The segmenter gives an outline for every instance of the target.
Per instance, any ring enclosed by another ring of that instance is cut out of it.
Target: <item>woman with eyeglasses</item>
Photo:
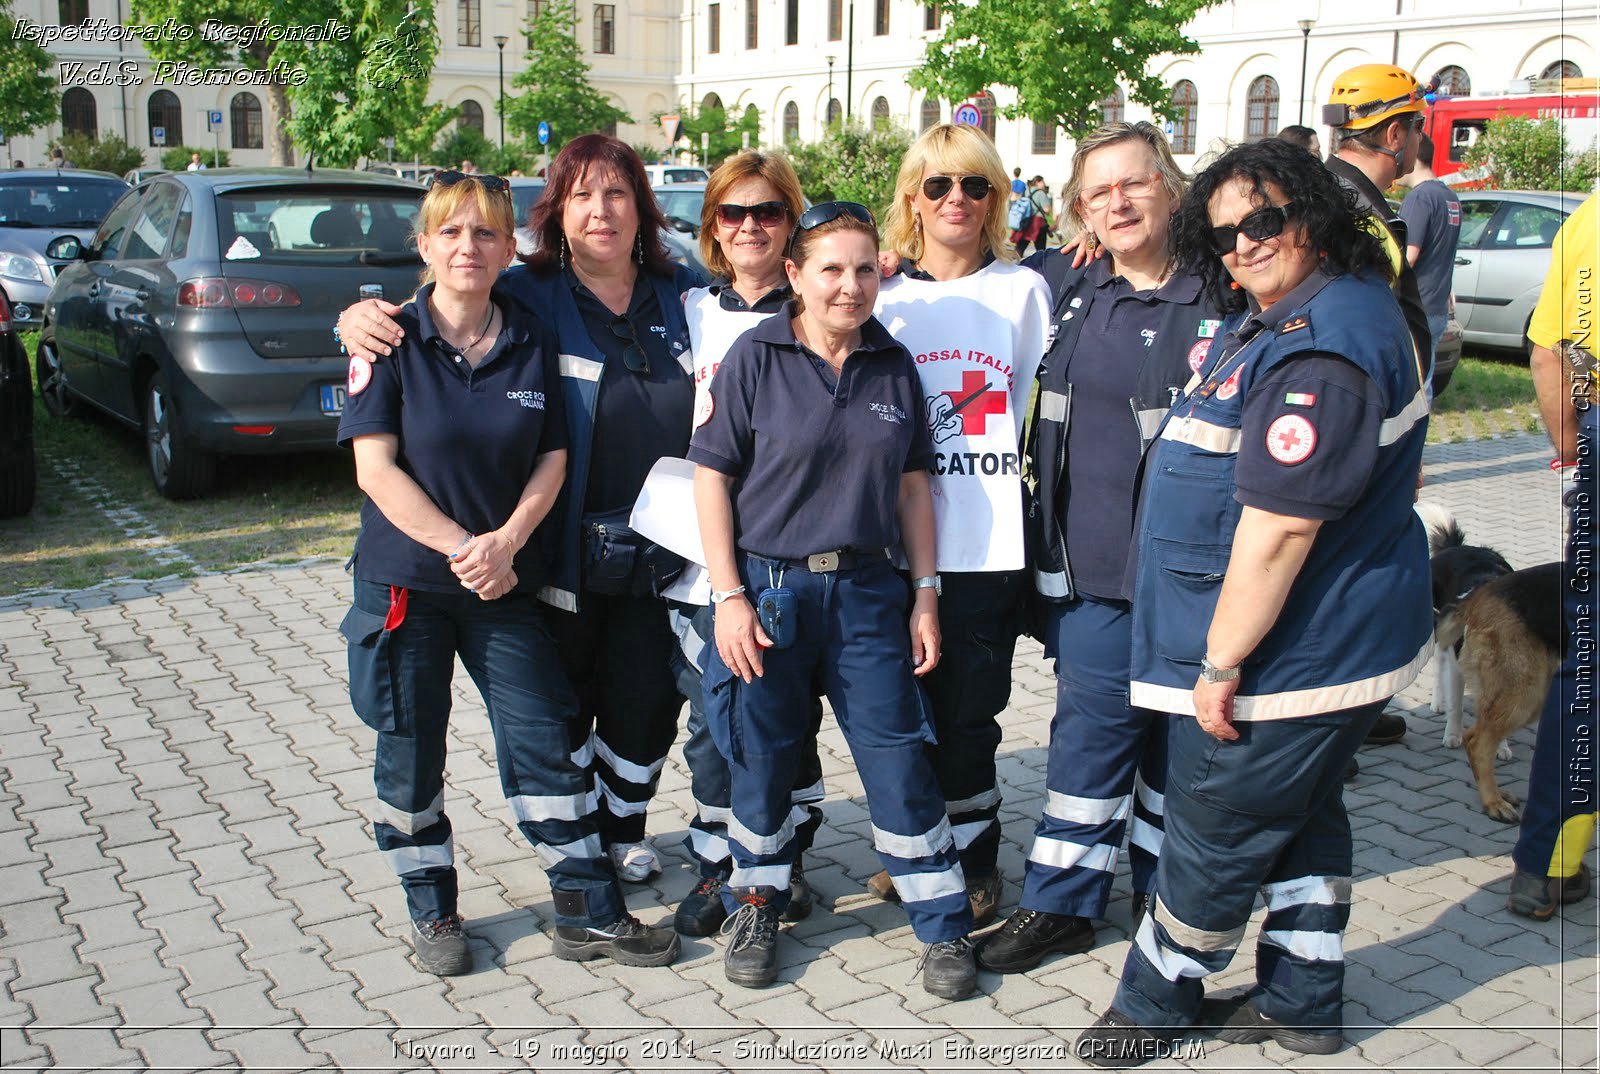
[[[938,666],[940,645],[937,587],[906,588],[885,553],[902,542],[914,576],[933,581],[935,558],[933,507],[928,472],[932,452],[914,360],[871,314],[879,285],[877,228],[869,211],[854,202],[828,202],[802,213],[790,242],[787,275],[796,297],[787,312],[762,322],[735,341],[700,405],[689,459],[696,463],[695,498],[712,591],[715,644],[707,652],[703,689],[707,718],[731,775],[733,868],[724,896],[730,912],[724,974],[734,983],[761,988],[777,976],[778,923],[788,898],[796,842],[790,793],[811,727],[814,683],[828,696],[865,788],[876,849],[904,896],[914,932],[924,944],[923,985],[932,995],[961,999],[977,987],[969,942],[971,914],[955,844],[927,752],[932,732],[915,679]]]
[[[429,267],[415,299],[396,311],[404,336],[384,363],[352,359],[338,441],[353,448],[358,481],[366,496],[354,560],[354,605],[340,627],[348,642],[351,698],[359,717],[376,730],[376,842],[405,889],[417,962],[422,969],[444,975],[466,973],[471,961],[459,914],[450,820],[443,809],[444,771],[454,663],[459,656],[485,699],[504,791],[522,831],[544,861],[555,904],[556,957],[577,960],[606,956],[630,965],[667,965],[676,955],[679,941],[669,930],[646,928],[628,914],[614,870],[604,852],[585,770],[571,756],[568,731],[578,712],[535,591],[546,580],[536,541],[564,480],[569,440],[559,376],[560,347],[547,327],[494,285],[514,255],[513,204],[503,179],[445,173],[423,200],[416,223],[417,249]]]
[[[1047,337],[1048,293],[1038,275],[1018,267],[1006,231],[1005,169],[989,138],[972,126],[938,125],[917,138],[903,159],[885,226],[885,241],[900,258],[900,274],[882,285],[877,314],[892,336],[912,353],[921,383],[933,449],[933,491],[938,540],[938,572],[911,584],[941,589],[945,648],[939,667],[921,680],[931,704],[937,741],[931,755],[961,857],[973,914],[979,926],[994,917],[1003,885],[997,864],[1000,836],[995,758],[1002,736],[998,718],[1010,696],[1012,659],[1025,597],[1024,502],[1021,461],[1024,416]],[[878,873],[867,886],[879,898],[900,897],[888,871]]]
[[[1095,942],[1095,921],[1105,917],[1123,836],[1129,843],[1134,919],[1142,913],[1162,842],[1161,800],[1165,783],[1167,720],[1160,712],[1128,704],[1132,616],[1124,588],[1139,467],[1167,410],[1210,347],[1222,315],[1193,274],[1182,271],[1173,254],[1171,222],[1188,184],[1161,132],[1149,122],[1107,124],[1078,140],[1065,197],[1067,219],[1084,243],[1104,255],[1077,266],[1070,251],[1049,251],[1025,262],[1043,274],[1051,295],[1050,347],[1042,365],[1032,437],[1035,619],[1057,675],[1057,700],[1050,731],[1045,800],[1027,858],[1019,907],[1000,928],[979,940],[979,965],[999,973],[1026,973],[1050,955],[1086,952]]]
[[[659,859],[644,840],[647,809],[676,730],[682,700],[671,667],[678,647],[660,594],[675,578],[683,562],[633,533],[626,524],[645,477],[658,458],[687,451],[694,399],[688,328],[681,294],[702,283],[696,273],[671,261],[660,236],[665,223],[637,154],[616,138],[592,133],[570,141],[551,162],[546,190],[532,220],[539,251],[507,272],[502,287],[553,324],[559,344],[570,437],[569,481],[552,514],[551,571],[539,597],[559,610],[551,619],[563,666],[579,698],[581,718],[575,728],[574,750],[593,769],[603,837],[622,879],[639,883],[660,871]],[[352,354],[384,355],[403,338],[389,304],[366,300],[341,314],[340,336]]]
[[[1431,654],[1432,621],[1427,540],[1412,507],[1429,410],[1420,363],[1391,285],[1393,266],[1354,200],[1323,165],[1296,146],[1271,139],[1231,149],[1194,180],[1177,222],[1179,257],[1230,313],[1194,382],[1165,419],[1146,465],[1137,525],[1131,702],[1173,714],[1164,839],[1153,892],[1110,1009],[1080,1040],[1078,1054],[1102,1065],[1126,1066],[1194,1023],[1221,1027],[1219,1037],[1237,1044],[1273,1040],[1294,1051],[1327,1055],[1342,1046],[1342,938],[1350,908],[1352,842],[1342,796],[1341,772],[1390,698],[1410,683]],[[1239,999],[1202,1008],[1203,978],[1229,964],[1260,891],[1268,906],[1256,950],[1257,985]]]
[[[694,360],[697,399],[706,397],[714,373],[737,338],[767,318],[785,310],[793,295],[785,269],[785,243],[805,204],[797,175],[786,159],[774,153],[747,151],[731,156],[714,171],[706,184],[699,241],[702,258],[716,276],[711,286],[687,292],[684,299]],[[683,650],[678,669],[679,688],[689,700],[688,737],[683,748],[696,809],[685,843],[699,868],[699,881],[675,912],[675,929],[683,935],[712,936],[728,915],[721,893],[731,870],[728,822],[730,803],[728,766],[709,731],[700,697],[704,652],[712,636],[707,572],[692,563],[664,594],[676,603],[671,616]],[[785,921],[807,917],[815,900],[804,876],[803,859],[820,824],[821,772],[814,732],[822,717],[820,702],[813,700],[813,732],[806,737],[791,796],[796,842]]]

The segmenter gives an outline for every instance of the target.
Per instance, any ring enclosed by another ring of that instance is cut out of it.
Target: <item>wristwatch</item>
[[[912,584],[913,589],[933,589],[937,596],[942,596],[942,580],[940,575],[933,575],[914,578]]]
[[[713,605],[719,605],[732,597],[745,592],[746,587],[742,584],[734,588],[720,591],[713,590],[710,596],[710,599]]]
[[[1231,681],[1237,679],[1240,674],[1240,667],[1219,667],[1211,662],[1208,656],[1203,656],[1201,667],[1201,678],[1212,684]]]

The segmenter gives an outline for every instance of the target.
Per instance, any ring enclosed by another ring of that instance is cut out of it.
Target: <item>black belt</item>
[[[829,551],[813,554],[802,560],[795,560],[784,557],[768,556],[753,552],[747,554],[782,565],[786,569],[804,570],[813,573],[829,573],[844,570],[850,570],[885,562],[887,558],[886,550],[880,548],[868,551],[859,551],[846,549]]]

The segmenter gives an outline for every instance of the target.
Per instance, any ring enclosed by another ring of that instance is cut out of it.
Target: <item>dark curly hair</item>
[[[632,188],[638,219],[638,234],[635,258],[643,251],[642,269],[650,274],[670,277],[676,268],[661,236],[666,224],[641,161],[634,149],[616,138],[597,133],[581,135],[567,143],[550,164],[545,192],[536,205],[530,227],[538,238],[538,251],[522,258],[536,273],[549,273],[557,268],[563,243],[563,216],[568,198],[580,179],[592,168],[611,168]]]
[[[1207,290],[1225,310],[1236,311],[1246,307],[1244,292],[1230,287],[1231,278],[1213,245],[1209,204],[1214,195],[1228,183],[1241,179],[1253,192],[1253,200],[1262,207],[1270,203],[1265,184],[1274,184],[1295,207],[1291,222],[1305,228],[1310,245],[1322,256],[1324,270],[1331,274],[1374,273],[1392,282],[1394,269],[1381,240],[1367,227],[1369,217],[1358,205],[1355,193],[1342,185],[1323,164],[1300,147],[1274,138],[1231,148],[1195,177],[1174,220],[1173,231],[1178,260],[1184,271],[1197,275]]]

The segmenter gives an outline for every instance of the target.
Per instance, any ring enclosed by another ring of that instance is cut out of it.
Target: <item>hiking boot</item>
[[[1589,895],[1592,887],[1592,877],[1587,864],[1580,864],[1580,872],[1569,878],[1549,877],[1514,869],[1507,906],[1514,914],[1539,920],[1547,920],[1555,914],[1560,904],[1568,904],[1582,900]]]
[[[1155,1031],[1139,1025],[1132,1019],[1114,1007],[1109,1009],[1079,1036],[1075,1044],[1074,1053],[1078,1059],[1095,1066],[1110,1068],[1131,1068],[1159,1059],[1171,1058],[1175,1036],[1168,1031]]]
[[[868,893],[880,900],[888,902],[897,903],[901,902],[899,894],[894,886],[892,878],[886,869],[877,873],[870,878],[866,885]]]
[[[609,851],[617,874],[620,880],[631,883],[643,883],[662,871],[657,856],[648,844],[644,842],[633,843],[615,843],[610,846]]]
[[[738,908],[722,923],[721,932],[729,937],[724,959],[725,975],[729,981],[745,987],[758,988],[771,984],[777,977],[776,951],[779,927],[779,915],[773,903],[778,891],[771,887],[751,887],[738,890]]]
[[[1054,953],[1080,953],[1090,949],[1094,942],[1094,927],[1088,919],[1030,909],[1018,909],[1000,927],[979,940],[977,947],[977,961],[985,969],[1004,974],[1025,972],[1034,968],[1047,956]]]
[[[1260,1012],[1248,997],[1241,996],[1222,1000],[1207,1000],[1203,1002],[1197,1021],[1198,1025],[1216,1027],[1216,1038],[1230,1043],[1249,1044],[1271,1040],[1290,1050],[1304,1054],[1326,1055],[1338,1051],[1344,1044],[1341,1030],[1317,1030],[1285,1024]]]
[[[413,921],[413,941],[417,966],[424,971],[443,976],[465,974],[471,967],[471,959],[460,915],[453,913],[441,919],[426,921]]]
[[[1384,745],[1396,743],[1403,739],[1407,730],[1406,721],[1400,716],[1389,713],[1382,713],[1377,719],[1365,738],[1365,743],[1369,745]]]
[[[985,926],[995,918],[998,907],[998,902],[1003,890],[1003,881],[1001,875],[997,872],[984,877],[968,880],[966,888],[972,911],[974,929]]]
[[[675,959],[680,949],[678,937],[671,929],[646,926],[630,915],[625,915],[616,922],[604,928],[557,926],[553,940],[554,954],[559,958],[571,961],[584,961],[607,957],[622,965],[641,967],[666,966]]]
[[[920,961],[924,990],[940,998],[954,1000],[968,997],[976,991],[977,983],[973,943],[964,936],[953,940],[929,944],[925,949]]]
[[[674,927],[679,934],[695,937],[708,937],[714,935],[728,915],[721,898],[721,894],[724,881],[718,877],[702,877],[698,884],[684,899],[675,912]]]
[[[797,861],[791,869],[790,895],[789,901],[781,916],[784,922],[796,922],[807,918],[812,912],[815,902],[815,894],[805,876],[802,864]]]

